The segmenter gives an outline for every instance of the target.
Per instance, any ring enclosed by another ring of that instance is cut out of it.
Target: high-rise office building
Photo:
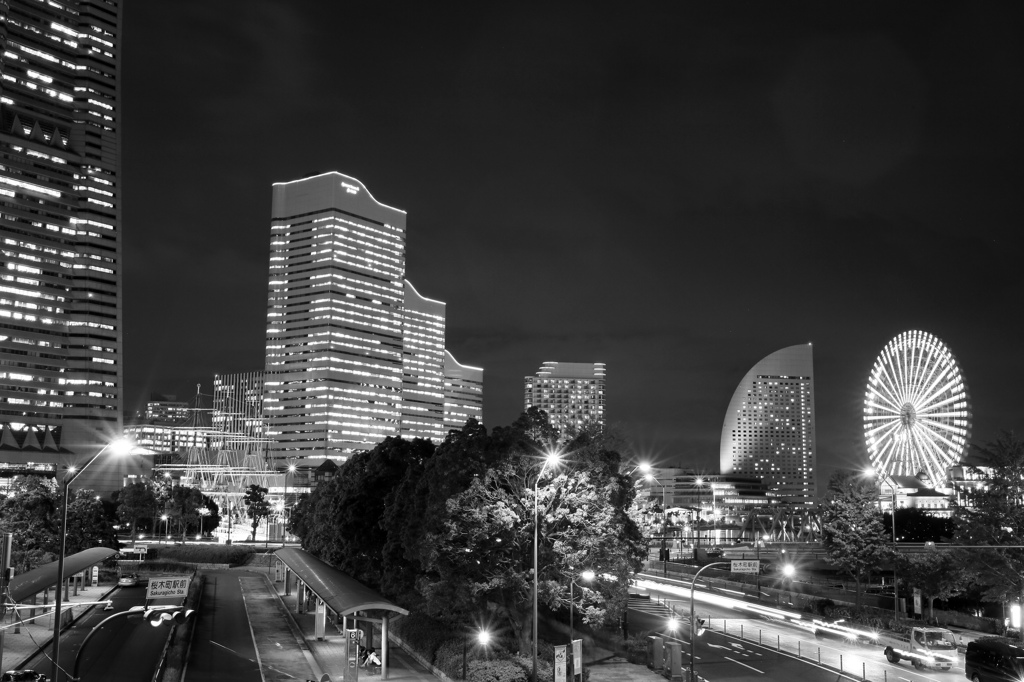
[[[564,436],[570,431],[590,425],[605,426],[605,398],[606,376],[604,363],[586,363],[544,362],[535,376],[525,376],[525,408],[538,407],[546,412],[550,423]]]
[[[264,406],[272,467],[279,468],[284,461],[308,469],[317,467],[324,458],[344,460],[350,453],[371,448],[388,436],[421,437],[440,440],[445,435],[445,303],[422,297],[405,279],[405,212],[376,201],[360,181],[337,172],[330,172],[274,185],[273,194]]]
[[[483,424],[483,368],[461,365],[451,353],[444,350],[444,432],[461,429],[471,418]]]
[[[120,95],[121,3],[117,0],[63,0],[56,2],[5,0],[0,4],[0,238],[2,242],[0,297],[0,422],[21,440],[49,434],[63,457],[90,456],[120,432],[122,401]],[[51,471],[57,460],[45,451],[2,449],[0,461],[32,468],[44,460]],[[100,475],[106,463],[97,462],[86,475],[90,486],[107,489]],[[106,483],[120,487],[117,466]]]
[[[273,185],[269,295],[265,377],[265,411],[272,459],[342,457],[357,450],[370,449],[385,437],[398,434],[402,383],[402,314],[404,302],[405,242],[406,212],[378,203],[357,179],[331,172]]]
[[[237,450],[249,453],[265,453],[266,449],[265,423],[263,417],[264,391],[264,371],[214,375],[212,426],[217,435],[212,447],[228,450]]]
[[[404,438],[426,438],[440,442],[446,434],[444,426],[444,381],[445,303],[421,296],[409,282],[405,281],[405,293],[402,336],[403,346],[403,378],[401,402],[401,424],[400,435]]]
[[[721,473],[758,476],[765,482],[774,497],[796,504],[812,504],[816,495],[816,468],[813,361],[811,343],[782,348],[761,360],[745,375],[732,396],[722,429],[720,456]]]

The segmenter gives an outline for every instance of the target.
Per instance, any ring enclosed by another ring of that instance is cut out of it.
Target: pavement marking
[[[764,672],[754,667],[731,658],[723,655],[723,658],[739,665],[746,667],[759,673],[764,675]]]

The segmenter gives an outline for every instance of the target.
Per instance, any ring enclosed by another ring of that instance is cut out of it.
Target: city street
[[[850,680],[902,680],[906,682],[948,682],[964,679],[963,661],[948,671],[917,671],[907,661],[892,665],[884,658],[882,645],[853,644],[832,636],[815,636],[809,629],[783,617],[758,616],[742,608],[738,600],[697,590],[695,616],[708,619],[708,630],[698,642],[695,658],[697,671],[713,680],[764,680],[765,676],[812,681],[835,681],[840,670],[840,676]],[[648,630],[659,632],[668,640],[681,642],[685,666],[690,654],[687,631],[690,605],[688,591],[666,586],[662,589],[648,581],[641,581],[641,592],[649,595],[650,599],[630,598],[630,625],[633,632]],[[674,635],[668,630],[667,623],[673,612],[680,621],[680,631]]]
[[[89,641],[80,661],[80,677],[86,680],[101,680],[113,682],[147,682],[151,680],[168,634],[166,627],[153,628],[139,616],[115,618],[98,630]],[[62,634],[60,653],[60,667],[70,676],[74,668],[75,660],[85,639],[96,626],[116,613],[128,611],[131,607],[144,605],[146,587],[117,588],[109,597],[114,607],[108,612],[97,606]],[[49,674],[51,667],[50,648],[46,647],[41,653],[32,658],[25,667]]]
[[[223,570],[205,571],[206,580],[193,636],[192,646],[184,678],[188,682],[219,682],[230,679],[234,682],[262,682],[259,661],[239,582],[240,574]]]

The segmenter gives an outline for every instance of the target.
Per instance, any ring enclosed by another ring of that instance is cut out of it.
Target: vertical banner
[[[922,614],[922,593],[920,588],[913,588],[913,593],[914,613],[918,615]]]
[[[576,639],[572,641],[572,668],[574,681],[578,677],[582,679],[583,668],[582,647],[582,639]]]
[[[567,682],[567,647],[564,645],[554,647],[554,682]]]
[[[359,644],[361,640],[362,632],[357,629],[345,630],[345,654],[346,664],[343,675],[344,682],[358,682],[359,664],[358,656],[359,652]]]

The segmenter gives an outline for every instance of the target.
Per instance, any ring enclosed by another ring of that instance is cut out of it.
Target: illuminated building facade
[[[404,279],[406,212],[377,202],[360,181],[334,171],[274,185],[273,190],[264,408],[271,468],[290,464],[313,470],[327,458],[343,461],[353,452],[370,449],[390,435],[442,439],[445,433],[445,304],[423,297]]]
[[[402,364],[403,368],[401,406],[401,436],[406,439],[423,438],[440,442],[447,432],[444,427],[445,329],[445,303],[421,296],[409,282],[405,281],[405,293],[402,336],[403,348]]]
[[[816,464],[812,345],[804,344],[784,348],[762,359],[744,377],[734,392],[723,424],[720,454],[721,473],[761,477],[775,497],[796,504],[812,504],[816,494]]]
[[[605,424],[605,400],[606,376],[604,363],[586,363],[544,362],[535,376],[525,376],[525,408],[538,407],[546,412],[550,423],[564,435],[571,431],[589,425],[597,425],[603,428]]]
[[[219,449],[230,449],[248,452],[264,452],[266,443],[266,430],[263,415],[264,393],[264,371],[214,375],[214,384],[212,425],[219,438],[212,444]]]
[[[0,236],[3,257],[0,287],[0,423],[14,432],[49,432],[64,455],[87,457],[120,432],[122,388],[120,138],[120,69],[121,9],[119,0],[63,0],[56,2],[5,0],[0,3]],[[104,491],[120,485],[120,471],[107,470],[109,481],[103,478],[104,463],[97,462],[81,483]],[[48,462],[51,470],[57,459],[43,450],[29,456],[34,463]],[[0,457],[23,461],[15,451],[5,451]]]
[[[461,365],[451,353],[445,350],[444,355],[444,432],[461,429],[471,418],[483,424],[483,368]]]

